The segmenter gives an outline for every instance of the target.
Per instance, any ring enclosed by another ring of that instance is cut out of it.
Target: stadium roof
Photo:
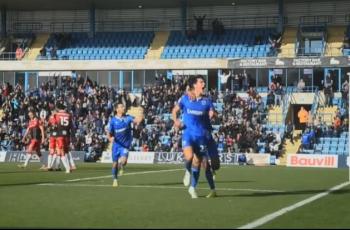
[[[9,10],[80,10],[89,9],[93,3],[97,9],[129,9],[138,8],[140,5],[143,8],[176,8],[181,6],[181,0],[0,0],[0,6],[5,6]],[[277,5],[278,0],[209,0],[184,0],[188,2],[188,6],[192,7],[199,6],[220,6],[224,5],[231,6],[233,2],[236,5],[251,4],[276,3]],[[313,0],[283,0],[286,2],[294,2],[298,1],[300,2],[311,1]],[[323,0],[316,0],[319,1],[325,1]]]

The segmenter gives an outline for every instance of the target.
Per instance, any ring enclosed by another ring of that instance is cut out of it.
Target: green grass
[[[43,172],[38,170],[40,164],[31,164],[28,169],[18,169],[15,164],[4,163],[0,165],[0,228],[126,228],[236,228],[326,190],[348,180],[348,169],[331,169],[274,167],[224,166],[217,174],[216,181],[219,197],[212,199],[206,199],[205,195],[210,191],[202,173],[198,192],[200,199],[192,200],[182,184],[183,171],[181,165],[128,165],[125,174],[132,173],[158,170],[181,169],[174,171],[166,171],[148,174],[138,174],[121,176],[119,180],[120,188],[111,188],[112,181],[110,177],[82,181],[66,182],[71,179],[104,176],[109,176],[111,171],[111,164],[103,164],[87,163],[78,165],[78,170],[68,175],[63,172]],[[346,187],[325,197],[290,212],[260,227],[283,228],[316,228],[350,228],[350,187]],[[39,183],[53,183],[57,186],[44,186]],[[276,190],[281,191],[262,191],[258,190]]]

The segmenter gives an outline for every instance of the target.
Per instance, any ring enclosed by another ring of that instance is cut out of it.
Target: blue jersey
[[[115,116],[111,119],[109,123],[108,131],[114,136],[114,143],[121,146],[125,148],[129,148],[132,142],[132,132],[131,123],[132,123],[134,119],[135,118],[129,115],[124,115],[126,116],[120,117]]]
[[[209,98],[205,97],[199,98],[201,99],[191,100],[188,95],[184,95],[179,99],[178,104],[183,113],[183,117],[182,119],[184,124],[185,132],[189,132],[197,136],[207,136],[211,130],[211,126],[209,116],[209,111],[214,109],[213,103]]]

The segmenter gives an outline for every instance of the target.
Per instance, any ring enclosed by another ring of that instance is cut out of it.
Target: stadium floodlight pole
[[[350,130],[350,115],[349,108],[350,100],[349,85],[348,87],[348,104],[347,102],[348,108],[347,107],[348,113],[348,136],[347,134],[348,138],[348,147],[350,147],[350,134],[349,136]],[[348,171],[349,176],[348,179],[350,183],[350,152],[348,152],[348,156],[347,157],[346,161],[347,163],[349,173]],[[347,74],[348,78],[347,76],[348,84],[350,81],[350,72],[348,72]],[[348,148],[348,151],[349,151],[350,148]],[[346,106],[346,101],[345,104]]]

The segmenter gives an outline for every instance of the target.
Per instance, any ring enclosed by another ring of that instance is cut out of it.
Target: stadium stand
[[[216,35],[209,31],[205,31],[199,34],[190,37],[179,31],[172,31],[166,46],[162,54],[162,58],[166,59],[175,58],[216,58],[239,57],[265,57],[271,55],[271,46],[269,42],[269,36],[277,32],[272,28],[256,28],[254,29],[235,29],[227,30],[221,35]]]
[[[117,59],[144,59],[144,58],[154,36],[154,32],[98,32],[94,38],[90,38],[87,33],[54,34],[51,35],[45,45],[46,55],[39,55],[37,59],[45,59],[52,60],[50,59],[81,60],[94,60]],[[54,53],[52,50],[56,49]]]

